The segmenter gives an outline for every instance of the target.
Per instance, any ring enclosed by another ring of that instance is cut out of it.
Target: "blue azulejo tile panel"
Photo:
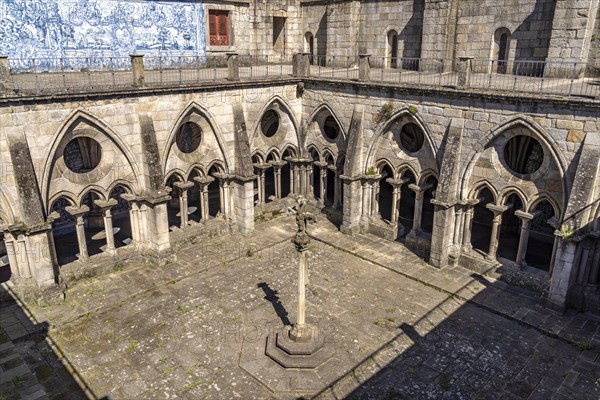
[[[34,68],[40,70],[93,68],[106,65],[106,58],[114,58],[114,63],[126,62],[130,54],[141,54],[171,58],[186,56],[205,57],[205,24],[201,1],[82,0],[69,1],[59,0],[0,0],[0,54],[10,56],[12,69],[22,70]],[[49,60],[58,58],[70,59],[67,63]],[[30,59],[36,59],[35,66],[31,63]]]

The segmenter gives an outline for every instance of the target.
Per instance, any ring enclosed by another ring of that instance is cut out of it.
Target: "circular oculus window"
[[[532,137],[524,135],[519,135],[508,140],[504,147],[504,161],[509,170],[514,173],[522,175],[528,175],[538,171],[542,164],[544,158],[543,149],[540,143]]]
[[[72,140],[66,145],[63,151],[63,159],[66,166],[71,172],[83,174],[93,170],[100,164],[102,157],[102,148],[100,144],[92,138],[86,137],[80,137]]]
[[[417,152],[422,148],[424,141],[424,135],[422,131],[416,124],[412,123],[408,123],[403,126],[399,134],[401,146],[407,151],[413,153]]]
[[[185,122],[180,128],[177,134],[176,138],[176,142],[178,149],[182,152],[186,154],[192,153],[200,146],[202,138],[202,131],[200,127],[196,124],[192,122]]]
[[[273,110],[268,110],[263,116],[261,120],[261,130],[263,134],[267,137],[271,137],[275,135],[279,130],[280,122],[279,114]]]

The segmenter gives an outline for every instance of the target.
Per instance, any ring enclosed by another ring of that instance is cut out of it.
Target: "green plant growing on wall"
[[[574,231],[572,227],[567,225],[564,225],[560,227],[560,231],[561,235],[563,241],[568,242],[573,241]]]
[[[372,166],[367,169],[367,173],[365,174],[370,175],[378,175],[378,170],[374,167]]]
[[[380,124],[389,119],[392,115],[394,111],[394,107],[393,104],[388,102],[384,104],[378,112],[373,116],[373,120],[376,124]]]
[[[409,106],[408,111],[412,114],[416,114],[418,113],[418,109],[414,106],[410,105],[412,106]]]

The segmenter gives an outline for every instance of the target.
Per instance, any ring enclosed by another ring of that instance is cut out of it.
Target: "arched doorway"
[[[480,201],[473,207],[473,218],[471,240],[472,247],[479,250],[484,254],[488,254],[491,237],[494,214],[492,211],[487,208],[487,205],[495,202],[493,193],[485,186],[478,194],[477,197]]]
[[[393,177],[393,173],[391,168],[387,164],[383,166],[380,172],[385,177],[380,181],[379,188],[378,203],[379,209],[379,213],[382,219],[388,221],[392,221],[393,197],[393,186],[387,182],[387,179]]]
[[[387,68],[397,68],[398,62],[398,33],[394,30],[388,31],[387,40]]]
[[[495,31],[494,37],[494,54],[493,59],[496,63],[496,73],[503,74],[507,74],[507,67],[509,58],[510,32],[507,28],[500,28]]]
[[[546,271],[550,271],[550,266],[553,255],[555,238],[554,234],[555,228],[547,222],[556,217],[552,206],[548,201],[544,200],[536,205],[532,213],[534,217],[530,224],[530,229],[528,243],[525,258],[525,263],[530,266]]]
[[[519,210],[523,210],[523,205],[521,199],[515,194],[511,194],[505,202],[505,205],[509,206],[509,209],[503,213],[500,231],[500,237],[498,247],[498,257],[513,261],[515,262],[519,245],[522,220],[514,213]]]

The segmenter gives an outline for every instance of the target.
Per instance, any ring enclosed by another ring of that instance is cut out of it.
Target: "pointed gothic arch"
[[[199,148],[190,153],[185,153],[177,149],[176,138],[179,131],[185,123],[190,122],[196,124],[200,129],[203,136],[203,142],[206,134],[212,132],[213,135],[222,156],[226,171],[229,172],[233,169],[233,162],[222,133],[212,114],[207,108],[192,100],[180,114],[173,125],[163,148],[162,157],[162,165],[165,171],[175,168],[169,165],[170,157],[174,155],[182,162],[175,163],[178,168],[187,170],[190,164],[200,162],[203,156],[202,151],[206,151],[206,148],[202,148],[203,144],[201,143]],[[185,167],[180,164],[185,164]]]
[[[42,200],[45,208],[48,209],[49,199],[55,197],[52,191],[52,174],[57,167],[64,171],[69,171],[64,165],[62,151],[71,140],[77,137],[89,137],[103,144],[112,145],[112,148],[102,149],[102,158],[99,165],[91,172],[80,174],[68,172],[66,176],[73,180],[75,184],[88,187],[90,181],[98,182],[104,180],[112,170],[113,174],[108,178],[112,179],[110,183],[105,182],[107,187],[111,184],[112,180],[125,179],[137,192],[143,184],[137,178],[143,176],[139,166],[136,162],[133,154],[130,149],[121,138],[105,121],[89,112],[80,108],[72,112],[60,126],[44,158],[45,162],[42,172]],[[117,160],[120,153],[124,158],[126,165],[122,165]]]

